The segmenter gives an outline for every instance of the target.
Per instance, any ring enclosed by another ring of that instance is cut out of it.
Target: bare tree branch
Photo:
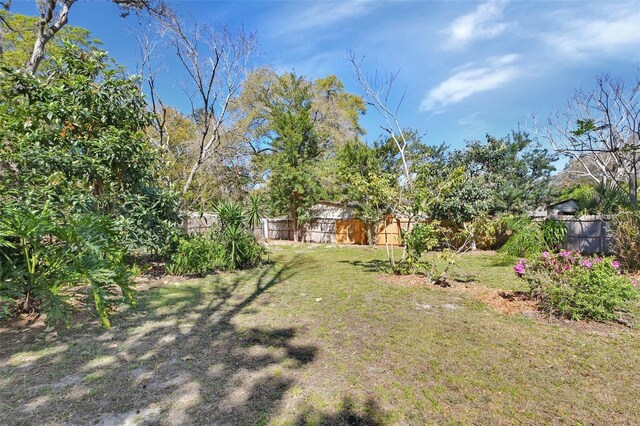
[[[638,170],[640,163],[640,78],[627,89],[622,81],[616,80],[605,74],[597,78],[595,87],[589,91],[577,91],[571,99],[565,111],[549,118],[545,130],[542,134],[550,143],[554,150],[576,160],[584,169],[581,175],[590,177],[596,183],[606,185],[613,184],[619,188],[623,188],[628,194],[631,207],[637,209]]]
[[[347,60],[351,63],[355,77],[363,90],[365,102],[376,110],[385,122],[380,127],[390,136],[397,148],[402,162],[402,173],[404,181],[400,187],[401,189],[395,204],[390,210],[397,211],[399,206],[404,202],[404,191],[410,191],[412,187],[412,175],[406,155],[406,149],[409,144],[403,128],[400,123],[398,116],[399,109],[404,99],[404,93],[394,108],[389,105],[392,87],[400,71],[390,73],[386,78],[380,78],[377,69],[373,76],[367,76],[362,69],[364,56],[358,58],[354,51],[348,51]],[[388,258],[392,267],[395,268],[394,251],[386,244]],[[402,252],[405,257],[406,251]]]
[[[204,163],[220,146],[223,140],[224,124],[228,117],[231,102],[239,93],[246,78],[250,60],[256,46],[255,34],[247,34],[241,31],[234,33],[226,29],[219,32],[212,31],[210,27],[194,26],[190,31],[177,15],[168,10],[161,21],[164,35],[172,47],[189,78],[185,91],[191,105],[191,115],[199,127],[198,154],[193,163],[182,188],[184,194],[188,191],[195,175]]]

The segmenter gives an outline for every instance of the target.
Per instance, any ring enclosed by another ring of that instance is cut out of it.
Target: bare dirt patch
[[[414,275],[402,276],[383,274],[378,278],[387,283],[415,288],[442,289],[456,294],[472,296],[498,313],[510,315],[521,315],[538,321],[569,328],[578,331],[592,332],[596,334],[605,335],[614,331],[628,329],[626,325],[615,323],[604,323],[593,321],[577,321],[551,316],[541,311],[537,302],[533,300],[525,293],[520,291],[502,290],[475,283],[467,283],[455,281],[449,281],[447,286],[440,286],[427,283],[424,277]]]
[[[380,276],[380,280],[393,284],[397,284],[414,288],[444,288],[448,291],[460,294],[468,294],[473,296],[497,312],[510,315],[534,313],[538,310],[537,303],[533,300],[529,299],[526,295],[520,292],[497,289],[474,283],[469,283],[451,282],[451,285],[447,287],[438,286],[426,283],[426,278],[414,275],[404,276],[398,276],[385,274]]]

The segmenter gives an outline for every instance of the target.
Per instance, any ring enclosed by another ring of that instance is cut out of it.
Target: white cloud
[[[465,117],[459,118],[457,121],[458,125],[462,127],[476,129],[485,126],[485,122],[480,118],[481,112],[475,112]]]
[[[365,0],[351,0],[343,2],[320,2],[299,12],[293,14],[289,13],[276,23],[281,32],[294,32],[312,29],[327,27],[343,21],[368,14],[373,8],[372,2]],[[282,20],[287,21],[284,26]]]
[[[503,12],[507,2],[503,0],[490,0],[481,4],[471,13],[461,16],[454,20],[448,28],[442,32],[449,36],[445,47],[452,48],[458,48],[463,47],[475,40],[482,39],[488,39],[496,37],[508,28],[508,23],[498,21],[503,16]]]
[[[455,70],[454,74],[432,89],[423,100],[420,106],[420,111],[432,111],[440,109],[452,104],[458,103],[474,94],[498,88],[518,76],[520,72],[520,68],[514,64],[520,58],[516,53],[497,57],[490,57],[479,67],[473,62]]]
[[[575,58],[593,57],[598,60],[603,56],[609,56],[623,53],[627,48],[630,55],[637,59],[640,52],[640,10],[636,7],[619,7],[615,3],[606,5],[606,10],[594,11],[586,14],[594,18],[584,18],[562,19],[560,30],[544,35],[544,39],[553,47],[559,50],[563,55]]]

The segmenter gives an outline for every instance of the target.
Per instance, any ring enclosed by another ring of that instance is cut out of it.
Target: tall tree
[[[187,75],[187,80],[182,87],[191,106],[190,114],[196,125],[196,138],[197,154],[193,160],[182,188],[184,195],[188,192],[196,175],[206,162],[215,156],[225,140],[225,136],[233,126],[230,110],[235,97],[239,95],[247,75],[249,65],[257,43],[255,35],[243,31],[233,32],[226,29],[217,32],[208,26],[195,25],[189,26],[172,11],[166,9],[160,20],[163,32]],[[166,107],[160,102],[153,103],[155,116],[162,116]],[[163,135],[164,121],[154,120],[159,136]],[[153,75],[149,74],[149,85],[154,84]],[[154,87],[150,86],[154,95]]]
[[[321,191],[316,172],[316,163],[321,157],[321,142],[312,121],[311,115],[313,91],[310,83],[303,78],[292,73],[288,73],[278,77],[268,96],[261,100],[266,108],[265,120],[269,131],[264,135],[268,146],[259,160],[264,167],[272,205],[276,212],[289,214],[293,222],[294,240],[299,240],[298,232],[299,218],[310,205],[317,200]]]
[[[310,97],[310,108],[309,112],[312,124],[318,137],[320,151],[325,154],[331,155],[339,145],[365,134],[359,123],[359,118],[366,110],[364,100],[359,96],[346,92],[342,83],[336,76],[330,75],[313,81],[305,81],[305,85],[309,85]],[[278,74],[272,69],[265,66],[252,71],[249,75],[243,90],[242,96],[233,104],[233,114],[238,117],[241,121],[246,141],[254,152],[258,153],[269,149],[269,139],[264,137],[270,132],[270,125],[268,119],[270,105],[268,100],[279,95],[273,92],[280,83]]]
[[[606,74],[597,78],[594,89],[577,91],[571,99],[565,112],[549,119],[545,135],[556,151],[577,161],[582,167],[579,175],[588,177],[595,183],[605,187],[615,186],[626,192],[632,209],[638,209],[638,177],[640,165],[640,77],[629,85]]]

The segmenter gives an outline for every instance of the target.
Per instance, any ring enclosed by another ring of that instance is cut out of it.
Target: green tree
[[[357,215],[366,225],[368,242],[372,245],[376,243],[378,227],[385,214],[391,210],[398,189],[397,176],[385,170],[383,166],[384,155],[381,149],[369,146],[365,143],[357,140],[342,145],[337,152],[336,170],[341,194],[344,201],[355,202]]]
[[[313,125],[311,116],[312,102],[312,87],[304,78],[288,73],[278,77],[270,96],[262,100],[267,107],[265,119],[269,130],[266,136],[269,152],[261,158],[267,177],[267,184],[272,206],[275,212],[288,214],[293,221],[294,239],[298,241],[298,226],[299,218],[310,205],[317,200],[321,191],[317,176],[316,163],[321,157],[321,142]]]
[[[324,150],[333,152],[339,145],[352,140],[364,134],[364,130],[359,123],[359,117],[365,113],[366,108],[362,97],[345,92],[343,83],[334,75],[330,75],[316,80],[311,83],[312,89],[311,115],[313,124],[320,139],[325,142]]]
[[[52,65],[47,77],[31,75],[5,67],[0,71],[0,133],[0,195],[2,199],[35,206],[49,204],[62,219],[65,215],[78,212],[95,212],[110,218],[116,225],[120,241],[128,247],[161,250],[168,242],[177,220],[177,197],[159,187],[156,180],[158,166],[156,154],[143,131],[150,121],[145,101],[135,78],[123,76],[121,70],[111,68],[107,53],[96,50],[86,51],[76,46],[66,44],[59,58],[52,58]]]
[[[465,177],[460,180],[455,190],[436,207],[436,215],[441,218],[453,220],[459,223],[468,222],[480,214],[522,213],[537,206],[548,199],[551,192],[551,174],[554,169],[553,162],[558,158],[546,149],[538,146],[526,133],[514,132],[510,137],[498,138],[487,135],[486,143],[475,141],[468,142],[466,149],[453,151],[445,161],[445,169],[452,170],[463,168]]]
[[[344,85],[334,74],[314,81],[303,79],[305,85],[309,86],[309,114],[314,130],[318,137],[319,149],[324,157],[332,155],[338,146],[363,134],[363,130],[359,123],[359,118],[366,110],[365,104],[362,98],[344,91]],[[255,70],[250,73],[244,85],[242,95],[233,104],[233,114],[239,117],[239,129],[244,133],[246,142],[253,151],[259,153],[269,149],[268,139],[271,128],[268,117],[271,106],[271,100],[276,99],[280,96],[277,87],[281,85],[280,78],[286,75],[280,76],[272,69],[267,67],[263,67]]]

